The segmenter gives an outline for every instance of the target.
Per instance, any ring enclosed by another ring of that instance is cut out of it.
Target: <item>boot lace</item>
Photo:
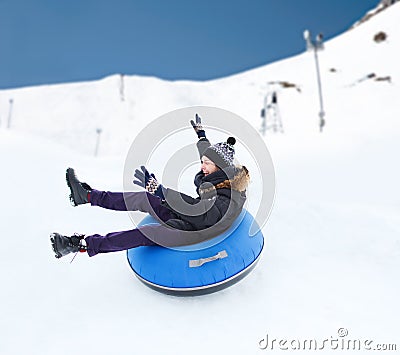
[[[73,247],[76,246],[79,248],[77,252],[75,252],[73,257],[70,262],[71,265],[74,260],[75,260],[76,255],[80,252],[85,251],[87,250],[87,246],[82,245],[81,242],[85,235],[83,234],[74,233],[72,237],[70,237],[69,246]],[[73,239],[71,239],[75,237],[76,238],[78,238],[78,244],[74,243]]]

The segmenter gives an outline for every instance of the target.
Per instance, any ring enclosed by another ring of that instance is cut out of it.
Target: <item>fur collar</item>
[[[223,182],[218,183],[213,186],[202,189],[200,186],[199,191],[200,195],[211,192],[216,189],[221,189],[225,188],[230,189],[241,192],[244,192],[249,184],[250,178],[249,172],[245,166],[235,166],[235,172],[232,178],[221,181]]]

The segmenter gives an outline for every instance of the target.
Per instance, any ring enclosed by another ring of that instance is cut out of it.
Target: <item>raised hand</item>
[[[192,119],[190,122],[196,133],[199,139],[204,138],[206,138],[206,135],[202,125],[201,118],[196,112],[195,118],[196,122],[195,123]]]

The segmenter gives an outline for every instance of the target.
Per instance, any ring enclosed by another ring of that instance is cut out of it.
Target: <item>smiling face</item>
[[[201,169],[205,176],[206,176],[219,170],[219,169],[215,164],[215,163],[205,156],[202,156],[201,163]]]

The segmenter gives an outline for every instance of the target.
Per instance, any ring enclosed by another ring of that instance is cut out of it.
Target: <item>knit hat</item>
[[[217,143],[208,147],[203,153],[203,154],[216,164],[219,168],[223,169],[233,165],[233,162],[235,151],[233,146],[237,140],[233,137],[229,137],[226,142]]]

